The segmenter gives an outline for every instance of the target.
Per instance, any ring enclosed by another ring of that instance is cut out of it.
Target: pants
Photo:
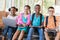
[[[17,27],[15,27],[5,26],[5,27],[2,33],[5,38],[7,34],[8,39],[11,40],[12,38],[12,33],[16,31]]]
[[[41,28],[36,28],[39,34],[39,40],[44,40],[44,38],[43,29]],[[29,31],[27,38],[27,40],[31,40],[32,36],[33,31],[34,33],[34,28],[30,28]]]

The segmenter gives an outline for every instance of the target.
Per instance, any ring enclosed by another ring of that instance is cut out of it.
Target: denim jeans
[[[17,27],[15,27],[5,26],[5,27],[2,33],[5,38],[7,34],[8,39],[11,40],[12,38],[12,33],[16,31]]]
[[[44,40],[44,38],[43,29],[41,28],[36,28],[39,34],[39,40]],[[34,28],[30,28],[29,31],[27,38],[27,40],[31,40],[33,32],[34,32]]]

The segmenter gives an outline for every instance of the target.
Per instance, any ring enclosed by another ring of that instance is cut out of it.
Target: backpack
[[[42,14],[40,14],[40,27],[42,24]],[[33,13],[32,16],[32,21],[31,22],[33,22],[35,13]],[[33,23],[31,23],[31,24],[32,24]]]
[[[56,18],[57,17],[53,16],[54,18],[54,23],[56,27]],[[46,18],[46,26],[47,28],[48,20],[48,15]]]

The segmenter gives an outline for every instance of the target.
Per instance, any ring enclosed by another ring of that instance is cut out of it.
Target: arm
[[[20,14],[17,18],[17,24],[24,24],[22,20],[22,14]]]
[[[60,24],[59,25],[59,20],[58,19],[60,18],[56,17],[56,26],[57,28]]]

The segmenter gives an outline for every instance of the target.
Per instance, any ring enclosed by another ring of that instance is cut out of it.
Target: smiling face
[[[36,5],[35,8],[35,12],[38,13],[40,12],[40,5]]]
[[[13,14],[17,13],[16,12],[16,9],[15,8],[11,8],[10,12]]]
[[[28,7],[24,7],[24,12],[27,13],[28,13],[29,9]]]
[[[54,8],[49,8],[48,11],[49,15],[54,15]]]
[[[25,13],[30,13],[30,6],[29,5],[25,5],[24,10]]]

